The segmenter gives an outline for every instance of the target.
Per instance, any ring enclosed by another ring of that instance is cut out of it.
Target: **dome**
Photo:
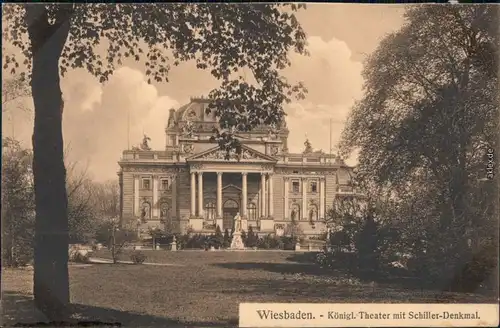
[[[210,100],[205,98],[191,98],[191,101],[187,104],[180,107],[176,112],[176,120],[177,122],[189,120],[194,121],[213,121],[213,118],[209,118],[205,112],[205,111]]]

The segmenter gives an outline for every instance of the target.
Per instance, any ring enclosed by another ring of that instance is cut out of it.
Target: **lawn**
[[[155,326],[182,327],[207,326],[227,327],[237,325],[238,303],[243,302],[370,302],[485,302],[492,301],[474,294],[445,294],[435,291],[405,290],[391,285],[353,284],[344,278],[325,275],[312,264],[295,261],[298,253],[282,251],[214,252],[193,251],[145,251],[149,262],[174,264],[170,266],[115,264],[70,265],[71,299],[77,313],[85,320],[98,320],[102,322],[118,322],[127,326]],[[3,271],[2,277],[4,298],[4,324],[37,320],[32,308],[32,270],[9,269]],[[106,251],[99,251],[99,257],[110,257]],[[129,260],[126,253],[123,258]]]

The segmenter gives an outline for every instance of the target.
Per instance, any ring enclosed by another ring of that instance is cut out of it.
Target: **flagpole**
[[[130,108],[128,108],[127,113],[127,150],[130,150]]]
[[[331,164],[332,147],[332,120],[330,117],[329,128],[329,136],[330,144],[329,148],[330,158],[329,160]]]

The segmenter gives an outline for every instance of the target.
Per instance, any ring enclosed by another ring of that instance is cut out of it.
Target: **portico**
[[[205,207],[204,200],[204,178],[209,174],[216,174],[216,218],[223,218],[223,174],[238,175],[241,177],[241,186],[239,187],[241,191],[239,207],[239,213],[244,218],[248,218],[248,176],[252,175],[260,178],[259,191],[259,204],[258,209],[259,217],[272,217],[273,213],[273,188],[273,184],[272,173],[256,172],[242,172],[240,173],[219,171],[215,172],[211,172],[207,169],[206,171],[191,171],[191,186],[191,217],[206,218],[204,211]]]

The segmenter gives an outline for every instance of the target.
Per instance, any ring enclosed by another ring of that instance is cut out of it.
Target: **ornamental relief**
[[[275,171],[277,174],[288,175],[292,175],[290,176],[297,175],[309,175],[317,177],[320,179],[324,179],[325,177],[324,176],[330,175],[334,175],[336,174],[336,170],[315,171],[311,171],[303,170],[305,171],[289,168],[291,169],[285,168],[276,168]]]
[[[169,173],[173,174],[177,173],[177,169],[175,168],[164,168],[152,167],[148,167],[142,166],[144,167],[124,167],[123,166],[122,171],[126,172],[151,173]]]
[[[192,154],[194,150],[194,145],[192,144],[184,144],[182,147],[182,151],[187,154]]]
[[[262,170],[266,171],[273,170],[274,166],[275,165],[269,164],[265,164],[261,165]]]
[[[236,160],[238,161],[242,159],[247,160],[254,160],[252,159],[262,160],[262,158],[253,153],[248,150],[244,149],[242,150],[241,154],[237,154],[233,149],[229,153],[225,150],[223,150],[219,149],[219,150],[214,151],[199,157],[196,159],[204,159],[208,160],[212,159],[223,160],[228,160],[227,155],[229,155],[229,160]]]
[[[270,148],[270,152],[272,156],[275,156],[279,154],[280,153],[280,149],[279,146],[275,145],[272,145]]]
[[[191,170],[200,170],[204,168],[204,165],[202,164],[195,163],[197,164],[193,164],[190,166]]]

